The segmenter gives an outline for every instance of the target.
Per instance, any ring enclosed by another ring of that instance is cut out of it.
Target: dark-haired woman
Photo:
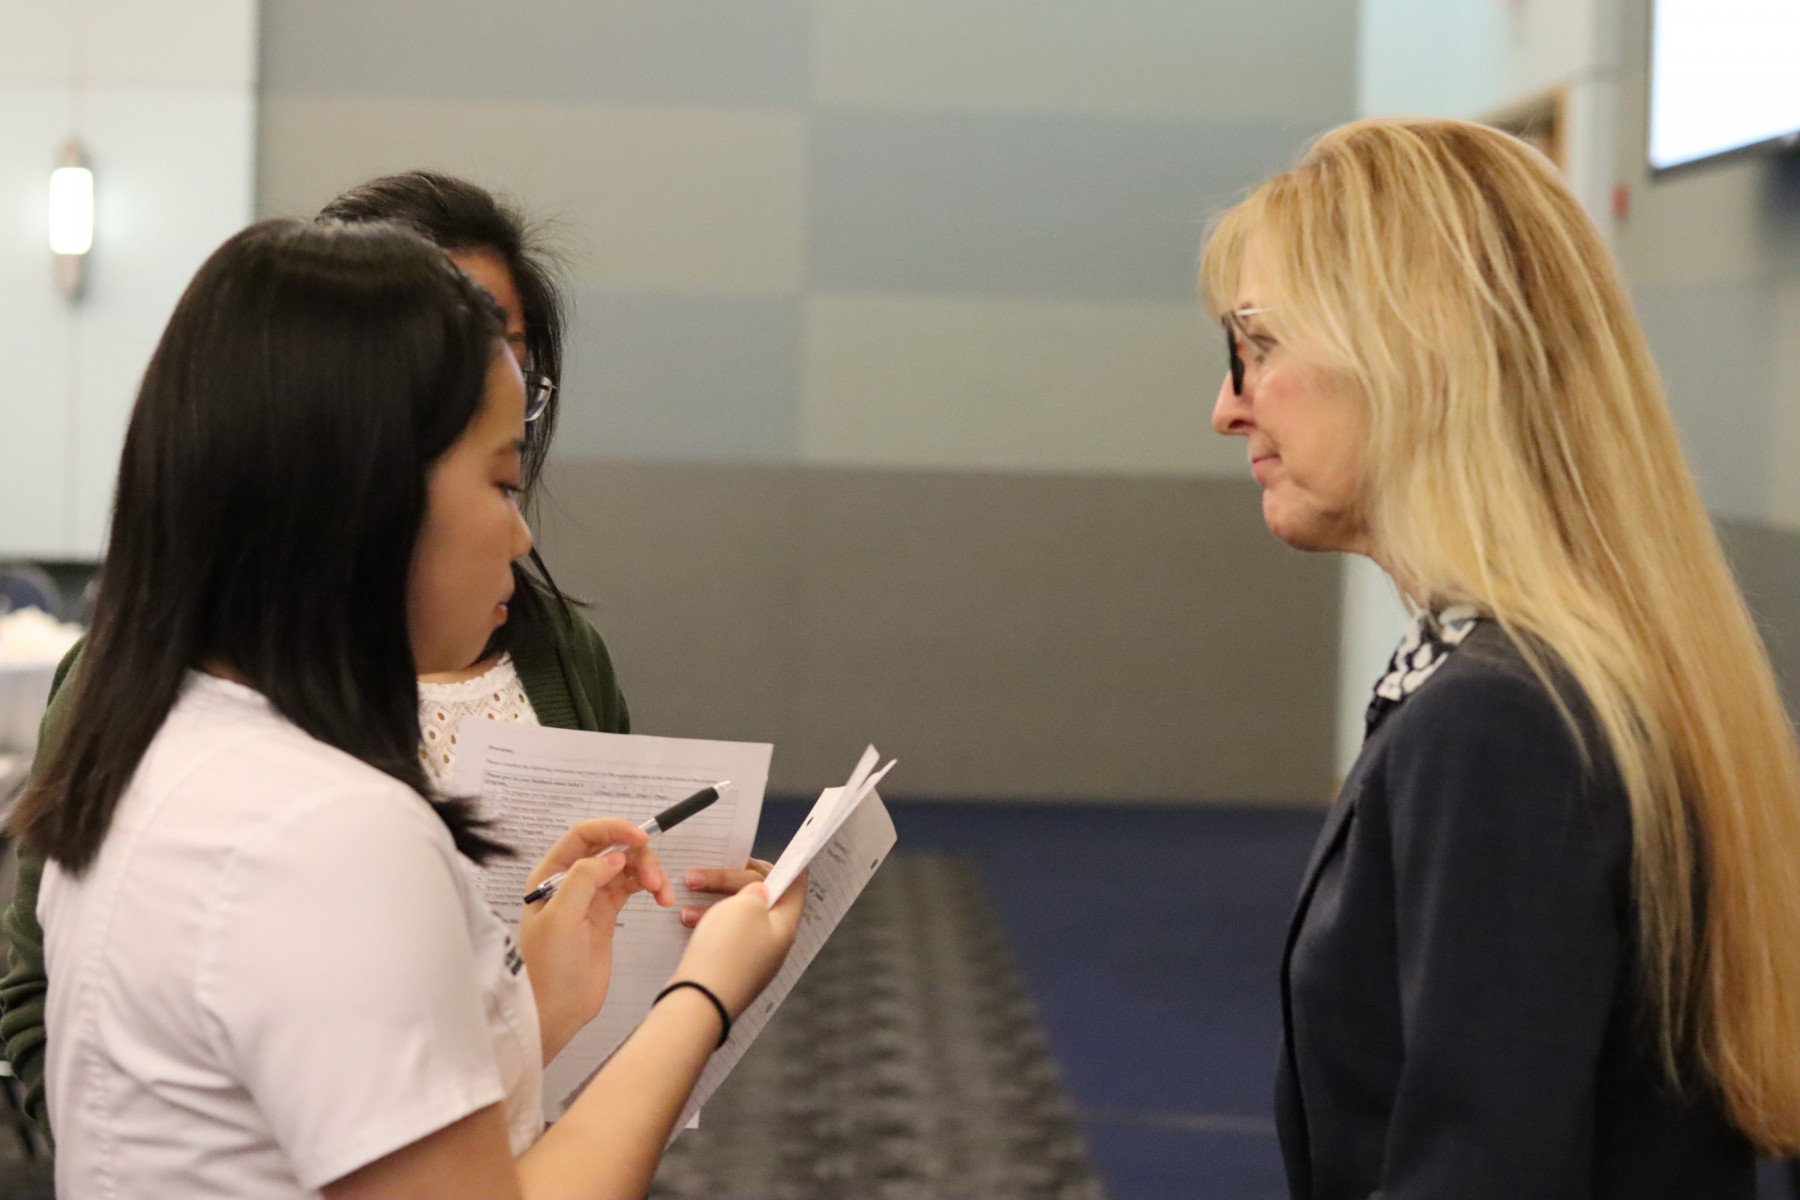
[[[564,308],[548,254],[524,218],[486,189],[465,180],[425,170],[374,179],[351,189],[327,204],[320,217],[355,223],[389,220],[406,225],[445,249],[452,261],[491,295],[503,313],[505,342],[525,374],[529,407],[520,477],[520,506],[529,514],[556,424],[563,353]],[[629,733],[629,714],[606,647],[599,634],[564,598],[536,550],[513,568],[515,586],[507,620],[473,661],[419,678],[421,754],[434,783],[446,782],[455,758],[454,731],[462,718],[474,716],[601,732]],[[5,919],[11,961],[0,985],[0,1033],[7,1058],[24,1087],[25,1109],[43,1126],[44,995],[43,938],[36,911],[41,856],[22,852],[14,897]],[[67,721],[63,686],[80,649],[58,668],[40,749]],[[689,881],[694,892],[729,892],[758,876],[765,866],[755,863],[752,870],[717,872]],[[682,919],[692,925],[699,912],[689,909]]]
[[[794,937],[803,888],[770,909],[760,884],[718,904],[700,923],[665,996],[552,1131],[541,1137],[540,1067],[598,1008],[608,981],[615,914],[635,890],[674,900],[646,839],[621,820],[584,821],[558,841],[531,876],[572,872],[554,898],[525,915],[517,947],[462,867],[500,851],[464,803],[440,797],[420,761],[417,678],[474,661],[506,619],[517,587],[511,566],[532,544],[515,499],[523,477],[527,392],[492,301],[426,240],[392,226],[269,222],[236,235],[207,261],[179,303],[146,373],[126,436],[106,561],[83,665],[68,687],[68,719],[10,820],[11,831],[46,859],[39,902],[49,967],[47,1094],[59,1135],[58,1192],[125,1197],[621,1196],[643,1194],[684,1102],[715,1044],[777,969]]]

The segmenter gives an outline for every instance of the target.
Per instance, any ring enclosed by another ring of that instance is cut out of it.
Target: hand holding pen
[[[730,781],[723,781],[700,790],[649,818],[637,826],[638,831],[646,835],[646,842],[637,842],[636,845],[646,844],[649,839],[667,831],[716,802],[731,786]],[[523,902],[528,905],[549,899],[567,878],[569,871],[563,870],[549,876],[526,893]],[[603,857],[609,853],[635,848],[633,844],[615,843],[598,850],[592,857]]]
[[[633,895],[646,892],[665,909],[676,903],[675,887],[648,844],[650,836],[630,822],[612,817],[578,821],[557,840],[530,874],[535,885],[556,874],[564,881],[548,901],[525,906],[520,915],[518,947],[531,978],[546,1062],[596,1014],[606,995],[611,980],[613,943],[619,914]]]

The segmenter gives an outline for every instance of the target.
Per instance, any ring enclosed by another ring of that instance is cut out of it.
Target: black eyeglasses
[[[528,423],[534,421],[543,414],[556,390],[556,383],[544,374],[533,372],[525,372],[523,376],[526,402],[524,420]]]
[[[1244,382],[1246,367],[1239,348],[1239,338],[1250,336],[1239,327],[1239,322],[1242,318],[1274,311],[1273,307],[1247,307],[1228,311],[1221,315],[1221,323],[1225,333],[1231,382],[1234,395],[1241,396]]]

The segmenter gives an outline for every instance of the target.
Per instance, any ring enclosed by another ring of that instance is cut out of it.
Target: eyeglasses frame
[[[535,421],[547,410],[550,401],[557,389],[557,383],[546,375],[539,372],[527,371],[522,373],[525,386],[526,405],[524,421],[528,423]]]
[[[1273,306],[1247,307],[1227,311],[1221,314],[1220,320],[1226,336],[1229,371],[1234,396],[1241,397],[1246,369],[1244,362],[1238,347],[1239,338],[1249,336],[1241,327],[1240,323],[1243,318],[1277,311]]]

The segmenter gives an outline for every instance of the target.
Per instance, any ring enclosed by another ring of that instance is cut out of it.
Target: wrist
[[[725,1003],[712,988],[694,979],[677,977],[658,994],[653,1002],[653,1007],[672,997],[685,994],[703,1002],[711,1009],[720,1025],[720,1031],[715,1048],[722,1047],[730,1036],[733,1018]]]
[[[543,1063],[547,1065],[596,1014],[589,1007],[589,996],[567,978],[567,973],[554,970],[553,949],[532,925],[528,916],[520,931],[518,945],[527,978],[531,981],[533,998],[538,1020]]]

